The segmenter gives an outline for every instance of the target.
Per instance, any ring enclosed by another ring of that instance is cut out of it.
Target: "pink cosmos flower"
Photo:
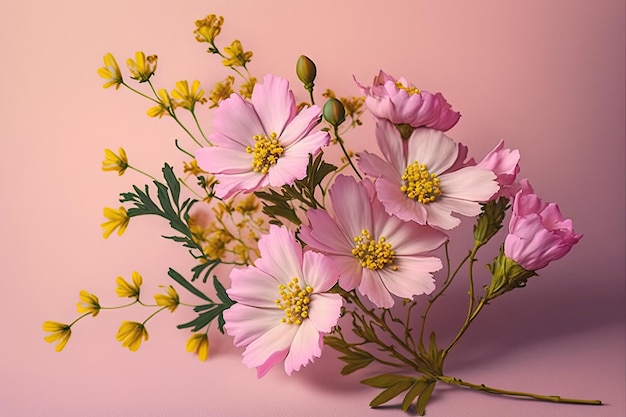
[[[317,154],[329,141],[329,133],[314,129],[319,121],[321,110],[318,106],[312,106],[297,112],[296,103],[287,80],[268,74],[264,79],[264,83],[256,85],[250,103],[235,93],[222,102],[214,114],[214,124],[215,132],[209,138],[215,146],[203,148],[196,151],[196,159],[201,168],[215,175],[219,182],[215,189],[217,195],[222,198],[227,198],[240,191],[250,192],[269,185],[279,187],[305,177],[309,154]]]
[[[325,210],[318,209],[306,211],[310,226],[303,225],[299,237],[311,247],[329,256],[339,268],[339,285],[347,291],[357,288],[360,293],[366,296],[378,307],[389,308],[395,304],[391,294],[404,298],[411,298],[415,295],[431,293],[436,287],[431,273],[441,269],[442,265],[440,259],[425,255],[441,246],[448,238],[443,232],[412,222],[404,222],[397,217],[388,214],[376,196],[373,184],[368,179],[358,184],[354,178],[340,175],[329,191],[334,217]]]
[[[504,149],[504,142],[502,139],[495,148],[480,162],[476,166],[490,170],[496,174],[500,190],[491,199],[503,196],[510,199],[519,191],[520,187],[519,183],[514,182],[520,169],[519,164],[520,155],[518,150]]]
[[[365,151],[359,154],[359,166],[366,174],[376,177],[376,191],[387,212],[403,219],[444,229],[451,229],[459,225],[461,220],[451,215],[453,212],[468,216],[478,215],[481,210],[480,202],[486,201],[499,189],[495,174],[487,169],[476,166],[457,167],[461,147],[441,131],[427,128],[419,128],[414,130],[406,143],[391,123],[379,120],[376,131],[377,141],[385,159]]]
[[[365,103],[368,109],[376,118],[389,120],[394,124],[405,124],[414,128],[423,127],[429,127],[443,131],[447,131],[457,123],[460,117],[460,113],[453,111],[441,93],[434,94],[418,89],[403,77],[397,80],[381,70],[375,78],[371,87],[366,87],[356,82],[366,97]]]
[[[259,240],[258,246],[261,257],[255,261],[255,265],[233,270],[230,275],[233,284],[227,293],[237,303],[224,312],[225,328],[229,335],[234,336],[234,345],[246,347],[243,356],[243,363],[249,367],[256,367],[258,377],[264,376],[272,366],[284,359],[284,369],[288,375],[306,365],[316,357],[320,357],[324,333],[328,333],[337,322],[342,304],[342,296],[326,292],[337,283],[338,275],[332,260],[319,253],[310,251],[303,253],[301,245],[296,241],[294,234],[285,228],[272,225],[268,233]]]
[[[583,236],[574,232],[572,220],[563,217],[557,204],[544,202],[535,194],[528,180],[524,179],[521,183],[521,189],[515,196],[512,211],[512,215],[509,225],[509,233],[505,239],[504,248],[505,255],[516,262],[526,270],[533,271],[543,268],[553,261],[561,258],[567,254],[570,250]]]

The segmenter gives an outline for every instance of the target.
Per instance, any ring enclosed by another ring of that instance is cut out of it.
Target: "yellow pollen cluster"
[[[408,165],[404,173],[401,177],[405,184],[401,186],[401,190],[410,198],[415,200],[420,203],[427,204],[435,201],[438,196],[441,195],[440,182],[435,174],[428,172],[426,165],[416,161],[412,164]]]
[[[381,269],[388,265],[393,263],[395,253],[392,249],[392,245],[386,242],[386,237],[380,237],[377,241],[373,240],[369,230],[362,230],[360,236],[356,236],[353,240],[356,246],[352,250],[353,255],[360,260],[360,265],[371,270]],[[398,268],[394,265],[390,266],[394,271]]]
[[[246,152],[253,154],[253,159],[252,163],[254,171],[266,174],[269,170],[270,166],[276,164],[279,158],[285,150],[280,145],[276,133],[272,133],[269,138],[264,135],[255,135],[254,139],[256,142],[253,148],[251,145],[246,148]]]
[[[303,289],[300,287],[298,278],[294,277],[288,285],[283,284],[279,285],[279,294],[281,298],[277,299],[276,302],[280,309],[285,310],[285,316],[282,320],[283,323],[300,325],[304,319],[308,317],[309,313],[310,295],[314,290],[311,286],[307,286]]]
[[[396,80],[395,84],[397,88],[406,91],[410,95],[414,95],[421,94],[421,90],[415,87],[408,87],[402,84],[401,82],[397,81]]]

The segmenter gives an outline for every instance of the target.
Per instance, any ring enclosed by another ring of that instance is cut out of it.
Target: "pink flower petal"
[[[389,292],[401,298],[411,299],[414,295],[429,294],[435,289],[435,282],[431,273],[442,269],[442,263],[440,259],[433,257],[422,257],[418,258],[412,257],[395,257],[395,263],[397,270],[388,269],[386,268],[380,271],[380,275],[385,285]]]
[[[284,351],[290,348],[297,331],[297,326],[293,325],[289,325],[279,322],[277,325],[261,335],[250,343],[243,352],[243,364],[251,368],[264,365],[268,366],[267,362],[275,353]],[[282,358],[274,358],[277,360],[271,366]]]
[[[311,303],[309,306],[309,317],[307,321],[310,321],[318,332],[329,333],[336,324],[337,324],[343,303],[342,297],[338,294],[331,294],[325,293],[323,294],[315,293],[311,295]]]
[[[466,167],[457,171],[445,174],[439,176],[443,196],[454,198],[475,201],[487,201],[492,195],[498,191],[499,187],[497,183],[495,174],[491,171],[477,167]]]
[[[264,78],[263,83],[255,86],[251,99],[266,134],[276,133],[280,137],[286,125],[295,115],[297,110],[293,94],[289,89],[289,83],[286,79],[267,74]]]
[[[239,150],[217,147],[209,147],[198,149],[195,153],[196,159],[199,167],[212,174],[240,174],[252,172],[252,156]]]
[[[289,326],[296,327],[297,331],[293,340],[290,351],[285,359],[284,366],[285,371],[289,376],[294,371],[299,370],[313,360],[313,358],[321,356],[321,349],[323,344],[323,340],[321,335],[309,320],[304,320],[300,326]]]
[[[285,315],[284,311],[277,308],[269,309],[261,309],[238,303],[227,309],[224,313],[224,318],[226,322],[224,327],[227,333],[234,337],[234,346],[241,346],[249,344],[271,329],[279,325],[283,325],[281,320]]]
[[[231,281],[231,286],[227,291],[229,297],[235,301],[249,306],[265,308],[276,308],[275,300],[279,298],[279,286],[281,283],[273,276],[263,271],[256,267],[249,266],[244,268],[236,268],[232,270],[230,275]]]
[[[338,273],[331,259],[323,254],[311,251],[304,252],[303,261],[303,275],[306,280],[306,284],[310,285],[316,293],[326,292],[336,284],[338,279]]]
[[[442,132],[438,130],[427,128],[420,128],[414,130],[409,139],[407,159],[407,164],[411,164],[417,160],[420,164],[425,164],[429,172],[439,174],[443,172],[447,169],[456,161],[458,152],[458,145],[452,139],[448,137]]]
[[[275,277],[281,284],[288,284],[295,277],[302,278],[302,250],[301,246],[295,239],[294,235],[286,228],[272,225],[268,234],[262,236],[258,243],[258,248],[263,256],[256,261],[255,266],[259,269]]]
[[[317,106],[312,106],[301,110],[285,128],[280,136],[281,140],[281,144],[285,147],[291,146],[296,140],[308,135],[312,128],[317,125],[322,110]],[[327,136],[329,135],[325,132],[319,132]]]
[[[253,136],[264,133],[263,126],[253,106],[237,94],[233,94],[228,98],[220,103],[220,106],[215,110],[213,123],[215,130],[221,134],[210,135],[210,139],[216,146],[232,147],[232,141],[244,148],[250,145],[254,146]],[[241,122],[245,119],[245,123]]]
[[[359,292],[364,295],[379,308],[392,308],[394,301],[389,291],[385,286],[378,272],[363,268],[363,272],[361,281],[358,287]]]

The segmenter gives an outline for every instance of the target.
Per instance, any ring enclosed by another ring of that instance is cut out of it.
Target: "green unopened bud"
[[[477,220],[477,222],[474,227],[474,237],[476,242],[481,245],[485,244],[502,228],[502,224],[506,211],[509,207],[509,201],[506,197],[501,197],[497,200],[493,200],[483,204],[482,211]]]
[[[516,262],[505,255],[502,246],[499,256],[495,258],[493,264],[487,265],[492,275],[491,283],[485,287],[486,299],[491,300],[513,289],[525,286],[528,279],[537,275],[534,271],[530,271],[525,269]]]
[[[298,59],[296,66],[296,72],[298,77],[303,84],[307,91],[312,91],[314,86],[314,81],[316,77],[316,67],[313,61],[307,57],[302,54]]]
[[[342,123],[345,121],[345,109],[341,101],[335,98],[329,98],[326,102],[323,107],[323,115],[324,119],[334,127],[338,127]]]

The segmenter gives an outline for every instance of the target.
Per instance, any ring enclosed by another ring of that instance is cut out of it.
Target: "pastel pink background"
[[[605,407],[559,405],[503,398],[446,387],[439,388],[427,410],[428,416],[623,416],[625,411],[624,262],[624,2],[620,0],[565,0],[309,1],[129,1],[27,0],[0,3],[0,76],[2,87],[0,188],[2,192],[0,271],[0,416],[374,416],[403,415],[396,405],[370,411],[367,404],[378,392],[358,383],[368,372],[341,378],[335,352],[328,349],[318,362],[289,378],[276,368],[262,380],[240,363],[241,350],[231,347],[231,337],[212,337],[211,360],[202,364],[184,349],[189,334],[174,327],[192,317],[190,311],[162,315],[149,322],[150,339],[136,354],[121,348],[114,336],[122,319],[144,319],[145,310],[107,312],[79,323],[66,349],[60,354],[44,341],[41,325],[45,320],[70,321],[76,316],[75,307],[81,288],[99,295],[103,304],[116,304],[115,277],[141,271],[148,290],[169,282],[166,271],[170,265],[183,271],[190,266],[185,250],[158,237],[169,229],[156,219],[133,221],[124,237],[101,238],[102,207],[117,207],[117,194],[144,180],[133,174],[121,177],[100,171],[103,149],[125,146],[132,164],[157,174],[164,160],[179,161],[172,139],[185,137],[169,119],[154,120],[144,116],[149,103],[126,91],[103,90],[96,71],[105,52],[112,52],[121,64],[138,49],[160,56],[156,84],[171,89],[178,79],[199,79],[207,88],[228,73],[193,40],[193,21],[212,12],[226,16],[221,45],[236,37],[255,53],[250,69],[260,77],[269,71],[295,80],[295,59],[304,52],[318,63],[320,92],[331,86],[340,95],[358,95],[352,76],[367,84],[381,67],[396,76],[404,75],[425,90],[442,91],[463,117],[449,135],[470,146],[472,155],[481,159],[501,138],[522,152],[522,175],[529,178],[542,198],[556,202],[585,237],[567,258],[548,267],[523,290],[515,291],[491,304],[451,355],[446,371],[463,379],[504,388],[604,400]],[[449,337],[466,307],[465,287],[459,282],[445,300],[448,310],[436,310],[442,338]],[[350,136],[349,147],[356,150],[373,145],[372,122],[368,117],[361,134]],[[489,262],[494,253],[484,252],[479,263]],[[466,240],[453,250],[464,254]]]

